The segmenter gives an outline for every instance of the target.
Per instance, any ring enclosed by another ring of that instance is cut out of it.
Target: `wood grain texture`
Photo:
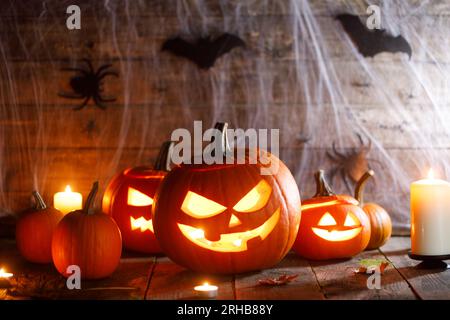
[[[154,258],[125,258],[121,259],[120,264],[112,276],[105,279],[97,280],[82,280],[80,290],[75,289],[69,290],[66,286],[66,279],[58,273],[52,264],[33,264],[26,261],[22,258],[16,248],[14,240],[0,240],[0,260],[3,266],[15,274],[15,276],[12,281],[13,287],[9,288],[5,299],[73,299],[77,300],[106,299],[143,299],[145,290],[147,285],[148,274],[151,266],[154,261]]]
[[[21,258],[12,240],[0,239],[0,261],[7,270],[15,273],[15,278],[12,283],[13,287],[0,289],[0,299],[144,299],[160,300],[171,299],[181,300],[197,299],[193,287],[206,281],[219,286],[218,299],[261,300],[296,299],[319,300],[327,299],[336,300],[349,299],[353,300],[378,299],[450,299],[450,269],[442,272],[416,269],[417,262],[406,257],[410,242],[409,237],[393,237],[379,250],[366,251],[348,260],[325,261],[321,262],[304,260],[291,252],[280,264],[272,268],[257,272],[232,276],[222,276],[201,274],[184,269],[165,257],[145,257],[141,255],[127,252],[123,254],[120,265],[112,277],[102,280],[82,282],[82,290],[66,290],[65,279],[56,272],[52,265],[37,265],[28,263]],[[394,265],[387,268],[381,278],[381,289],[367,289],[368,274],[355,274],[354,269],[358,267],[360,259],[387,259]],[[259,279],[279,276],[283,274],[299,274],[298,278],[285,286],[268,287],[256,285]]]
[[[411,260],[406,254],[410,250],[411,244],[409,237],[396,237],[381,248],[382,253],[393,263],[398,271],[406,280],[413,289],[416,295],[422,299],[431,300],[450,300],[450,269],[444,270],[428,270],[416,268],[420,261]]]
[[[191,271],[175,264],[169,258],[163,257],[157,259],[157,263],[152,273],[146,296],[147,300],[175,300],[198,299],[193,288],[206,282],[219,286],[218,295],[218,299],[234,299],[235,296],[233,288],[233,276],[223,276],[202,274]]]
[[[359,260],[364,259],[380,259],[385,257],[376,250],[364,252],[349,260],[329,261],[310,261],[311,265],[326,299],[352,299],[360,300],[373,299],[416,299],[413,293],[398,271],[394,268],[387,268],[381,279],[381,289],[369,289],[367,283],[369,275],[365,274],[355,274],[355,269],[359,268]]]
[[[270,269],[249,274],[237,275],[235,281],[236,295],[236,299],[241,300],[301,300],[305,299],[314,300],[323,300],[324,296],[316,279],[315,275],[310,266],[309,262],[299,257],[295,253],[290,253],[277,265]],[[263,286],[258,284],[258,280],[268,278],[277,278],[282,275],[293,275],[298,273],[298,277],[288,284],[279,286]]]

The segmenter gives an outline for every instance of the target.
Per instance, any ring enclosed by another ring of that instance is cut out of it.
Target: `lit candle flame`
[[[218,289],[218,287],[214,285],[211,285],[207,282],[202,283],[204,284],[194,287],[194,290],[199,291],[205,292],[212,291],[217,291]]]
[[[429,179],[434,179],[434,172],[432,168],[430,168],[428,172],[427,177]]]
[[[68,193],[72,192],[70,185],[67,185],[65,189],[65,192],[69,192]]]
[[[13,276],[13,274],[11,273],[6,272],[4,269],[5,268],[0,268],[0,278],[9,278]]]

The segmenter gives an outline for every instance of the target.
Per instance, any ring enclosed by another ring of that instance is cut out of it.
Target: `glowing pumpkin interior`
[[[348,212],[345,219],[344,224],[341,226],[338,225],[334,217],[327,211],[320,219],[316,227],[312,227],[312,231],[319,237],[325,240],[334,242],[343,241],[349,240],[354,238],[362,231],[362,227],[358,219],[352,212]]]
[[[127,203],[129,206],[140,207],[147,207],[153,205],[153,199],[149,196],[131,187],[128,188]],[[130,216],[130,224],[132,230],[140,230],[140,232],[144,232],[149,231],[153,233],[154,232],[153,228],[153,224],[151,219],[147,220],[142,216],[138,218],[134,218],[133,216]]]
[[[259,237],[262,241],[270,234],[277,224],[280,218],[280,208],[277,208],[265,222],[254,228],[245,231],[228,233],[221,234],[219,240],[214,241],[206,239],[204,230],[200,228],[196,228],[186,224],[177,224],[183,236],[193,243],[203,248],[218,252],[241,252],[247,250],[247,241]],[[197,219],[204,219],[216,216],[226,211],[227,207],[192,191],[188,191],[181,206],[181,210],[190,217]],[[265,180],[262,180],[254,187],[232,207],[235,212],[250,214],[264,208],[267,204],[271,196],[272,188]],[[243,224],[235,214],[232,213],[227,227],[232,228]]]

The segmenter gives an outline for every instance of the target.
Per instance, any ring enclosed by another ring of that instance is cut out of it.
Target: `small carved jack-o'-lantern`
[[[124,248],[131,250],[147,253],[157,253],[162,252],[154,235],[153,224],[151,216],[151,209],[154,202],[154,195],[162,180],[170,169],[170,156],[173,146],[173,142],[165,142],[162,146],[159,155],[153,168],[147,167],[139,167],[127,169],[112,179],[105,192],[102,205],[104,212],[111,215],[118,225],[122,234]]]
[[[168,173],[156,195],[153,218],[156,236],[164,252],[173,260],[179,264],[194,270],[211,273],[237,273],[266,268],[272,266],[281,260],[290,249],[296,237],[300,218],[300,198],[298,188],[289,170],[278,158],[265,151],[257,151],[257,161],[249,161],[250,150],[246,150],[245,163],[238,163],[230,157],[231,150],[227,149],[226,124],[221,123],[215,126],[222,132],[221,142],[218,148],[228,161],[221,164],[181,164]],[[268,163],[279,169],[268,175],[260,174],[264,164]]]
[[[365,249],[370,239],[370,222],[366,214],[358,205],[358,201],[350,196],[346,195],[335,195],[330,188],[324,179],[324,172],[319,170],[316,174],[317,192],[313,198],[304,201],[302,205],[302,219],[299,230],[297,239],[293,247],[297,253],[306,258],[316,260],[321,260],[350,257],[359,253]]]

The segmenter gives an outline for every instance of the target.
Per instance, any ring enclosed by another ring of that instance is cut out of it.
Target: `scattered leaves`
[[[258,280],[258,284],[260,285],[271,286],[278,286],[287,284],[291,282],[298,277],[298,274],[293,274],[289,275],[285,274],[283,275],[282,275],[277,278],[266,278]]]
[[[380,272],[380,274],[384,274],[385,269],[392,264],[388,261],[383,259],[363,259],[359,261],[359,267],[353,271],[355,272],[353,273],[359,274],[363,274],[372,273],[374,269],[379,268]]]

